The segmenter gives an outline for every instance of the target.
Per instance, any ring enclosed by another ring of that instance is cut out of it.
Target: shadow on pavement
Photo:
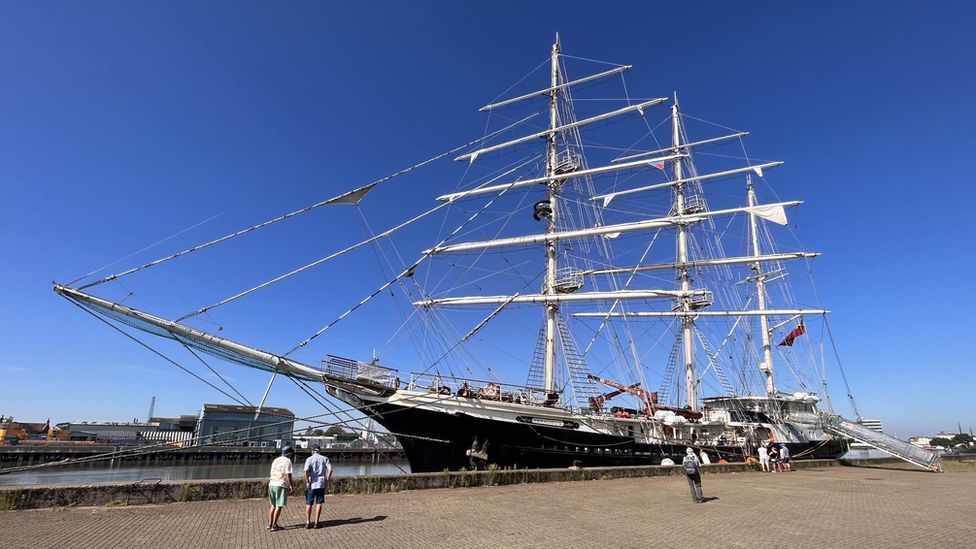
[[[363,518],[359,517],[343,519],[339,519],[325,520],[320,522],[320,527],[324,528],[345,525],[379,521],[384,521],[387,517],[386,515],[378,515],[371,518]]]

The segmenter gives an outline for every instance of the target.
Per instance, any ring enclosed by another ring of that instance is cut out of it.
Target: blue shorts
[[[315,489],[310,489],[306,490],[306,505],[312,505],[313,503],[320,504],[324,504],[325,494],[325,488],[319,488]]]

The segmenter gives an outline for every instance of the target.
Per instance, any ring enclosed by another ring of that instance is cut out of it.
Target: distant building
[[[264,407],[256,417],[257,408],[250,406],[211,404],[205,404],[199,415],[196,426],[197,444],[223,444],[245,446],[279,446],[292,441],[294,428],[294,413],[284,408]]]
[[[883,433],[884,431],[881,419],[867,418],[863,418],[858,421],[861,425],[875,432]],[[869,449],[873,448],[872,446],[859,442],[854,442],[850,445],[852,449]]]
[[[295,446],[299,448],[305,449],[309,448],[313,445],[317,444],[324,449],[337,449],[357,447],[355,444],[359,439],[357,435],[352,433],[344,433],[336,435],[323,435],[319,436],[313,435],[303,435],[294,439]]]
[[[51,427],[50,420],[44,423],[33,423],[15,422],[12,417],[8,417],[0,416],[0,444],[16,444],[22,441],[39,441],[50,442],[57,441],[62,439],[63,433],[59,429]]]
[[[930,448],[931,437],[918,436],[914,436],[909,438],[909,442],[913,445],[926,449]]]
[[[156,425],[158,429],[162,430],[183,431],[195,432],[198,420],[198,415],[193,414],[182,415],[177,418],[155,417],[150,417],[147,423],[151,425]]]
[[[169,442],[176,442],[182,445],[192,444],[195,438],[198,419],[198,415],[182,415],[178,418],[150,417],[147,424],[151,426],[156,426],[157,430],[143,433],[143,442],[151,444]]]
[[[56,426],[67,434],[67,440],[74,441],[86,441],[109,444],[122,445],[136,445],[144,443],[144,435],[158,430],[157,426],[142,422],[116,422],[94,421],[72,422],[60,423]]]

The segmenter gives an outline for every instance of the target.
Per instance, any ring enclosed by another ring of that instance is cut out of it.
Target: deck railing
[[[425,391],[442,394],[447,394],[530,405],[551,406],[559,402],[558,394],[548,394],[542,389],[493,381],[464,378],[427,373],[412,373],[406,389],[417,391]]]

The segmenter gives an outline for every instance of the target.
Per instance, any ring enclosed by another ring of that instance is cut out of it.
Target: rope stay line
[[[505,189],[493,197],[447,236],[430,249],[426,251],[412,264],[381,286],[371,294],[344,312],[335,319],[321,328],[313,334],[285,353],[282,357],[286,357],[295,351],[305,346],[342,320],[391,286],[402,278],[413,275],[422,262],[434,255],[437,249],[455,236],[465,227],[485,211],[509,189]],[[513,186],[519,181],[513,181],[509,187]]]
[[[158,356],[170,363],[234,401],[241,405],[247,405],[245,402],[230,394],[170,358],[146,343],[113,324],[104,318],[98,313],[68,295],[63,296],[70,302],[81,309],[125,336],[129,338]]]
[[[196,352],[182,341],[179,343],[189,352],[211,372],[215,375],[222,381],[244,401],[248,406],[253,406],[249,399],[248,399],[222,375],[218,372]]]
[[[353,416],[348,411],[344,411],[335,406],[330,403],[327,398],[316,391],[304,381],[288,377],[291,381],[317,403],[327,410],[334,411],[338,415],[344,415],[347,419],[343,421],[355,422],[364,432],[370,432],[373,430],[365,423],[363,418],[357,418]],[[395,462],[392,464],[397,467],[403,473],[409,473],[405,469]],[[387,452],[379,452],[377,448],[377,453],[386,457],[390,454]]]
[[[448,357],[451,353],[466,342],[475,335],[500,313],[508,305],[517,297],[521,294],[517,292],[492,311],[451,347],[438,358],[429,365],[427,370],[435,366],[444,359]]]
[[[171,440],[159,444],[139,447],[134,449],[122,450],[81,458],[58,461],[0,470],[0,474],[12,473],[47,467],[91,462],[171,451],[182,449],[173,446]],[[240,405],[248,405],[190,370],[151,346],[125,331],[108,320],[92,308],[69,295],[63,295],[68,301],[166,361],[182,370]],[[282,425],[298,421],[302,421],[319,425],[338,425],[357,422],[362,424],[363,419],[352,416],[350,412],[368,410],[380,404],[374,404],[357,408],[341,409],[335,406],[331,412],[298,418],[290,418],[286,420],[266,425],[265,427]],[[448,441],[435,438],[390,431],[393,436],[412,438],[441,443],[450,443]],[[414,400],[422,400],[419,404],[388,412],[386,415],[415,408],[424,404],[422,397],[427,396],[422,394],[401,399],[402,403]],[[349,419],[333,422],[312,421],[320,418],[344,415]],[[225,432],[220,434],[227,435],[257,431],[254,426]],[[208,437],[202,435],[185,442],[199,442]],[[290,373],[283,374],[293,381],[298,381]],[[186,347],[185,338],[175,338]],[[211,446],[217,443],[201,444],[201,446]],[[271,415],[283,416],[269,412],[262,412]],[[302,429],[295,429],[292,433],[298,433]],[[246,436],[245,440],[258,437]],[[320,400],[314,399],[328,409]]]
[[[255,225],[237,231],[124,271],[110,275],[78,287],[77,289],[82,290],[114,280],[198,251],[285,220],[331,204],[356,204],[374,187],[489,139],[525,122],[538,114],[534,113],[489,134],[456,147],[416,164],[339,195],[293,211]]]
[[[104,270],[121,262],[136,256],[176,237],[188,232],[209,222],[223,215],[222,212],[209,217],[171,235],[139,249],[89,272],[84,274],[66,284],[70,286],[82,280],[90,277]]]
[[[382,239],[391,235],[395,232],[424,218],[436,212],[448,204],[442,203],[424,212],[385,231],[321,258],[285,273],[224,299],[186,314],[176,319],[177,323],[235,301],[298,274],[313,268],[364,246]],[[531,162],[531,159],[516,166],[483,184],[486,184],[515,172]]]

